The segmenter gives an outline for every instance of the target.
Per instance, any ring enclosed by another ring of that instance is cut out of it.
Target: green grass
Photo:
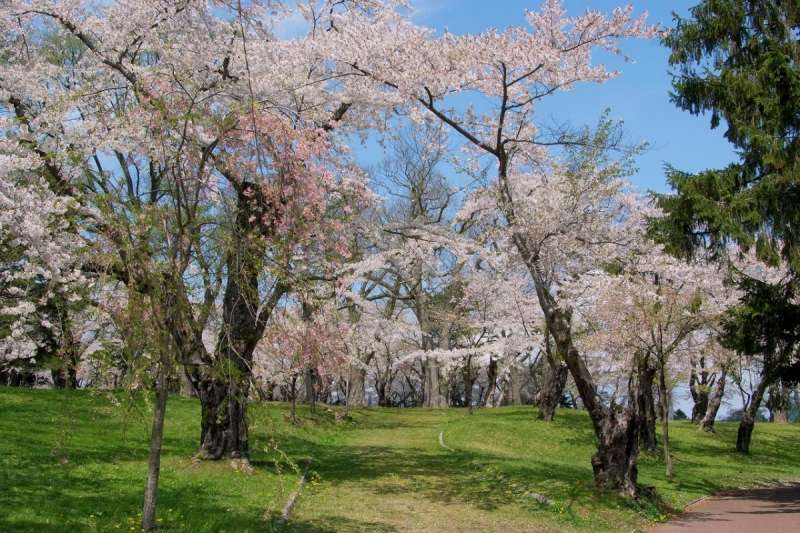
[[[656,487],[660,500],[628,501],[593,489],[589,459],[593,451],[593,438],[586,413],[560,410],[555,424],[536,421],[532,407],[486,409],[469,416],[464,410],[366,409],[353,411],[351,420],[337,423],[333,410],[320,405],[314,415],[301,408],[301,426],[288,424],[286,405],[261,404],[251,407],[251,445],[254,474],[235,471],[228,462],[194,464],[191,458],[197,446],[199,403],[174,396],[168,404],[159,499],[159,523],[165,531],[431,531],[628,531],[663,518],[670,507],[679,508],[698,497],[727,488],[763,481],[800,479],[800,426],[757,423],[751,456],[743,457],[732,452],[737,425],[718,422],[718,436],[703,435],[685,421],[672,424],[676,481],[667,484],[659,455],[643,455],[640,460],[640,482]],[[138,525],[146,465],[150,411],[144,398],[85,391],[55,391],[0,388],[0,531],[132,531]],[[292,464],[301,464],[313,457],[311,481],[297,503],[289,523],[282,528],[274,521],[300,477]],[[541,505],[532,494],[546,495],[553,505]],[[446,443],[454,452],[441,447],[437,438],[443,430]]]

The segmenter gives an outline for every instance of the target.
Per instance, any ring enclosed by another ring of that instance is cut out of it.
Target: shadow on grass
[[[469,417],[464,410],[357,409],[342,421],[343,410],[319,406],[315,412],[299,408],[300,426],[287,424],[285,404],[254,404],[252,408],[251,459],[258,472],[252,477],[232,473],[225,462],[206,464],[196,469],[187,465],[197,446],[199,406],[192,400],[170,398],[163,457],[166,465],[159,498],[159,514],[165,531],[280,531],[273,515],[264,516],[269,507],[283,505],[285,495],[274,487],[280,472],[282,487],[292,490],[299,472],[288,464],[301,465],[313,457],[312,471],[323,491],[310,491],[302,496],[300,506],[314,507],[314,498],[325,490],[346,491],[353,486],[382,498],[410,495],[441,505],[458,504],[488,512],[512,505],[515,512],[548,513],[546,520],[589,528],[600,521],[611,530],[625,511],[653,517],[669,507],[656,493],[633,502],[594,489],[589,459],[594,438],[586,413],[560,410],[555,423],[536,421],[534,408],[504,408],[480,411]],[[0,531],[60,531],[124,529],[137,525],[146,468],[149,417],[146,410],[132,401],[133,410],[112,405],[109,396],[60,391],[12,392],[0,390]],[[669,494],[676,492],[707,494],[731,487],[723,468],[758,466],[761,476],[797,470],[792,461],[798,438],[796,433],[772,432],[760,437],[757,424],[753,457],[741,456],[732,451],[736,425],[721,425],[719,438],[696,434],[691,427],[676,423],[677,437],[673,442],[677,482],[665,485],[660,455],[642,455],[641,472]],[[306,521],[301,511],[284,531],[394,531],[390,525],[370,519],[360,520],[335,511]],[[438,428],[446,428],[449,445],[457,448],[453,453],[437,445]],[[546,495],[554,505],[541,504],[536,495]],[[272,495],[281,502],[263,501]],[[1,509],[14,509],[12,516]]]
[[[350,483],[369,488],[370,492],[380,496],[401,496],[409,493],[439,504],[461,503],[485,511],[491,511],[516,503],[533,512],[549,512],[550,508],[534,498],[543,490],[539,486],[553,482],[554,471],[558,473],[557,487],[551,486],[550,496],[559,498],[562,512],[571,515],[573,504],[578,501],[588,506],[603,505],[593,488],[591,466],[575,466],[542,459],[515,461],[489,453],[464,450],[449,452],[443,450],[369,445],[315,445],[295,436],[291,437],[282,436],[281,447],[292,450],[301,449],[310,451],[314,458],[313,469],[321,483],[335,487]],[[614,494],[602,498],[617,498]]]
[[[67,532],[93,530],[106,531],[137,529],[141,519],[142,486],[131,485],[125,490],[115,490],[114,494],[109,494],[102,479],[92,482],[76,479],[69,480],[69,491],[49,490],[46,478],[26,478],[26,490],[15,490],[12,495],[3,495],[3,505],[40,506],[36,516],[17,519],[4,513],[0,517],[0,532]],[[189,487],[178,488],[166,486],[159,489],[159,531],[181,531],[204,532],[229,531],[262,531],[264,526],[263,518],[257,509],[232,508],[220,504],[211,491],[204,493],[193,490]],[[173,509],[184,509],[178,513]]]
[[[274,513],[268,520],[266,531],[270,533],[335,533],[345,531],[349,533],[371,533],[375,532],[386,533],[393,533],[399,531],[395,528],[380,522],[356,520],[338,515],[334,516],[325,515],[312,520],[299,520],[291,519],[287,522],[283,522],[278,513]]]
[[[86,391],[11,390],[0,387],[0,532],[59,531],[127,531],[139,525],[149,442],[148,434],[149,416],[143,405],[115,405],[110,394],[92,394]],[[243,479],[222,463],[189,469],[182,467],[195,451],[198,426],[195,402],[170,398],[162,458],[162,478],[159,489],[158,524],[164,531],[263,531],[265,501],[256,503],[243,501],[231,506],[231,497],[219,498],[220,494],[233,492]],[[274,483],[274,475],[259,478]]]

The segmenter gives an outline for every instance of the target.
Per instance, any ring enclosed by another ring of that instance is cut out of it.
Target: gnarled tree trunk
[[[262,196],[255,184],[244,183],[239,192],[234,234],[235,247],[228,252],[226,285],[223,300],[222,316],[223,324],[217,340],[214,365],[210,368],[197,368],[193,379],[201,404],[201,444],[198,456],[209,459],[218,459],[225,456],[249,460],[247,415],[246,414],[254,349],[262,335],[269,316],[287,288],[278,280],[266,301],[262,302],[259,292],[259,277],[264,248],[271,226],[263,227],[264,220],[275,220],[278,214],[266,212],[273,207]],[[262,226],[254,224],[253,220],[262,222]]]
[[[550,361],[550,370],[544,384],[539,396],[539,409],[538,418],[545,421],[553,421],[556,409],[560,403],[567,380],[569,372],[568,366],[562,361],[554,361]]]
[[[637,413],[640,419],[640,446],[649,451],[655,451],[657,446],[656,425],[656,411],[653,390],[656,368],[652,364],[648,354],[636,354],[635,383],[631,385],[633,399]]]
[[[548,330],[545,335],[545,350],[546,360],[548,364],[549,370],[539,395],[538,408],[539,406],[538,418],[545,421],[551,421],[554,419],[555,411],[561,400],[568,376],[569,370],[565,362],[560,358],[556,357],[551,348],[550,335]]]
[[[550,304],[546,309],[546,317],[558,351],[562,353],[584,404],[590,416],[598,443],[596,452],[592,458],[595,485],[600,488],[617,491],[626,497],[636,497],[639,491],[637,486],[640,424],[635,409],[631,406],[619,409],[603,404],[598,394],[592,377],[577,349],[573,346],[571,336],[571,313]]]
[[[714,423],[724,395],[727,373],[723,367],[718,377],[713,390],[709,397],[707,409],[700,423],[700,429],[705,432],[714,433]]]
[[[639,449],[639,425],[636,415],[631,410],[617,411],[609,410],[607,415],[603,416],[599,423],[598,448],[592,459],[595,484],[599,487],[610,490],[615,490],[628,497],[636,497],[638,493],[637,481],[638,471],[637,465]]]
[[[232,376],[227,380],[209,376],[201,379],[198,385],[198,394],[201,404],[201,444],[198,456],[205,459],[219,459],[226,456],[244,459],[249,459],[248,430],[246,415],[247,397],[249,390],[249,383],[244,375]]]
[[[766,405],[770,413],[769,418],[769,422],[788,423],[789,419],[788,415],[789,399],[789,389],[779,380],[769,388],[769,395]]]

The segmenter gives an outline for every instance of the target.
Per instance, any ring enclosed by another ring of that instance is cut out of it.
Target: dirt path
[[[800,483],[770,488],[762,488],[745,491],[728,493],[707,499],[689,507],[684,514],[668,523],[652,528],[651,533],[779,533],[800,532]]]

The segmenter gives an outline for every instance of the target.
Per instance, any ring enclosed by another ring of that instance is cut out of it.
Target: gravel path
[[[703,500],[689,507],[686,512],[675,519],[652,529],[652,533],[779,533],[800,532],[800,483],[775,487],[754,489],[727,493]]]

